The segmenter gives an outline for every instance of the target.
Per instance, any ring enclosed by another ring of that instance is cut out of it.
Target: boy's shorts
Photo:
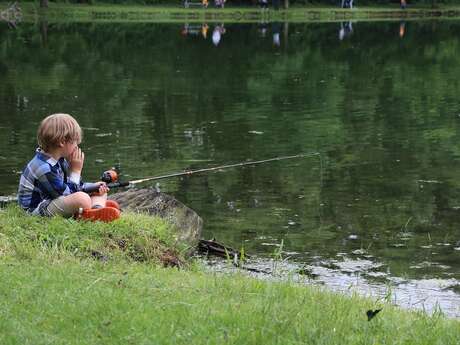
[[[65,196],[61,196],[57,198],[52,200],[46,200],[42,201],[32,213],[33,215],[47,216],[49,217],[59,215],[65,218],[69,218],[69,217],[73,216],[74,212],[72,207],[70,207],[64,202]]]

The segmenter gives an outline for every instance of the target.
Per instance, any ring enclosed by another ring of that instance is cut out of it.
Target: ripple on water
[[[325,286],[332,290],[347,294],[357,293],[363,296],[387,301],[404,308],[420,310],[430,314],[441,310],[447,317],[460,318],[460,282],[455,279],[425,279],[415,280],[392,276],[388,273],[381,270],[385,265],[381,263],[369,260],[352,260],[346,258],[342,261],[336,260],[322,260],[318,256],[315,263],[310,265],[300,264],[288,260],[276,261],[272,259],[254,258],[244,264],[245,269],[236,268],[225,260],[221,259],[206,261],[209,269],[223,273],[244,272],[253,277],[266,280],[282,281],[287,279],[302,284],[312,284]]]

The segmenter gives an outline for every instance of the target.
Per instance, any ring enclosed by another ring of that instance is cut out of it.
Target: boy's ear
[[[62,147],[64,147],[65,143],[66,142],[59,142],[58,146],[61,148]]]

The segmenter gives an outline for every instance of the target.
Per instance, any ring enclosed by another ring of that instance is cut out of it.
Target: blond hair
[[[69,114],[57,113],[59,114],[48,115],[40,124],[37,133],[37,138],[38,144],[42,150],[47,151],[58,147],[60,143],[72,142],[74,141],[80,144],[82,137],[82,131],[77,121]]]

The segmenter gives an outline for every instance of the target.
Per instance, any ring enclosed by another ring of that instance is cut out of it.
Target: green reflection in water
[[[286,254],[304,263],[343,255],[374,260],[383,264],[380,269],[393,275],[412,277],[460,278],[460,221],[455,206],[459,206],[460,148],[460,105],[458,101],[460,67],[459,22],[406,22],[404,36],[400,37],[401,23],[381,23],[277,24],[210,26],[205,38],[201,27],[149,24],[56,24],[22,25],[16,30],[0,27],[0,194],[15,193],[19,170],[33,154],[35,130],[42,117],[52,112],[70,112],[85,127],[86,178],[95,180],[104,169],[119,163],[127,180],[175,171],[304,152],[321,152],[322,164],[315,158],[270,164],[162,182],[161,188],[195,209],[205,219],[205,237],[214,237],[236,247],[244,246],[248,252],[270,255],[283,239]]]

